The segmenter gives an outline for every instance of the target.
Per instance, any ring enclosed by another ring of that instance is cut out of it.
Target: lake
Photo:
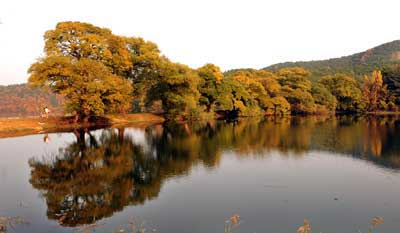
[[[70,132],[46,134],[0,139],[0,216],[10,219],[0,218],[0,222],[8,224],[7,232],[49,233],[54,232],[132,232],[132,228],[155,232],[173,233],[180,232],[222,232],[264,232],[279,233],[296,232],[306,218],[311,224],[312,232],[388,232],[400,232],[400,116],[376,117],[312,117],[246,119],[229,122],[223,121],[154,125],[145,128],[127,127],[104,129],[76,129]],[[384,220],[383,224],[370,224],[375,216]]]

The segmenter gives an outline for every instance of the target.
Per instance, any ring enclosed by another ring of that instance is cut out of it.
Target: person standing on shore
[[[50,111],[48,107],[46,106],[44,109],[44,117],[47,118],[48,118]]]

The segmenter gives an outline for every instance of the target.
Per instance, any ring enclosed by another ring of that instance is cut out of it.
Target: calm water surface
[[[240,215],[239,224],[234,226],[233,232],[265,232],[278,233],[295,232],[305,219],[311,221],[312,232],[367,232],[371,219],[375,216],[383,216],[384,223],[376,227],[374,232],[400,232],[400,117],[365,118],[343,117],[338,118],[318,117],[302,118],[278,118],[262,120],[243,120],[235,122],[210,122],[191,124],[177,124],[155,125],[145,128],[122,128],[93,130],[77,129],[73,132],[0,139],[0,216],[19,216],[29,223],[9,227],[9,232],[78,232],[84,225],[93,224],[97,226],[90,231],[111,233],[130,228],[129,222],[143,223],[148,232],[224,232],[224,228],[234,223],[228,221],[231,215]]]

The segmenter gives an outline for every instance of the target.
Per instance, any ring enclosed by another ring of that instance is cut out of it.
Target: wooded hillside
[[[275,64],[264,68],[266,70],[276,71],[283,68],[298,67],[303,67],[311,72],[311,79],[316,80],[326,75],[332,75],[337,73],[341,73],[353,76],[357,79],[359,79],[375,70],[381,70],[385,67],[400,62],[400,40],[396,40],[391,42],[380,45],[362,52],[347,56],[325,60],[309,61],[287,62]]]
[[[37,89],[32,89],[27,86],[27,84],[17,84],[19,85],[0,86],[0,117],[32,116],[38,116],[42,108],[46,106],[55,114],[61,114],[63,110],[62,111],[63,97],[53,94],[49,91],[45,91]]]

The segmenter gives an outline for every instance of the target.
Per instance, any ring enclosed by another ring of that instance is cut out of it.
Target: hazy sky
[[[94,1],[90,0],[0,0],[0,85],[27,82],[27,68],[42,54],[44,32],[55,27],[56,23],[62,21],[83,21],[111,29],[116,34],[131,36],[139,36],[157,43],[162,52],[173,61],[183,63],[195,68],[210,62],[220,66],[223,70],[248,67],[261,68],[274,63],[289,61],[322,59],[352,54],[389,41],[400,39],[400,2],[395,0],[364,1],[338,0],[278,0],[272,1],[250,0],[125,0]]]

